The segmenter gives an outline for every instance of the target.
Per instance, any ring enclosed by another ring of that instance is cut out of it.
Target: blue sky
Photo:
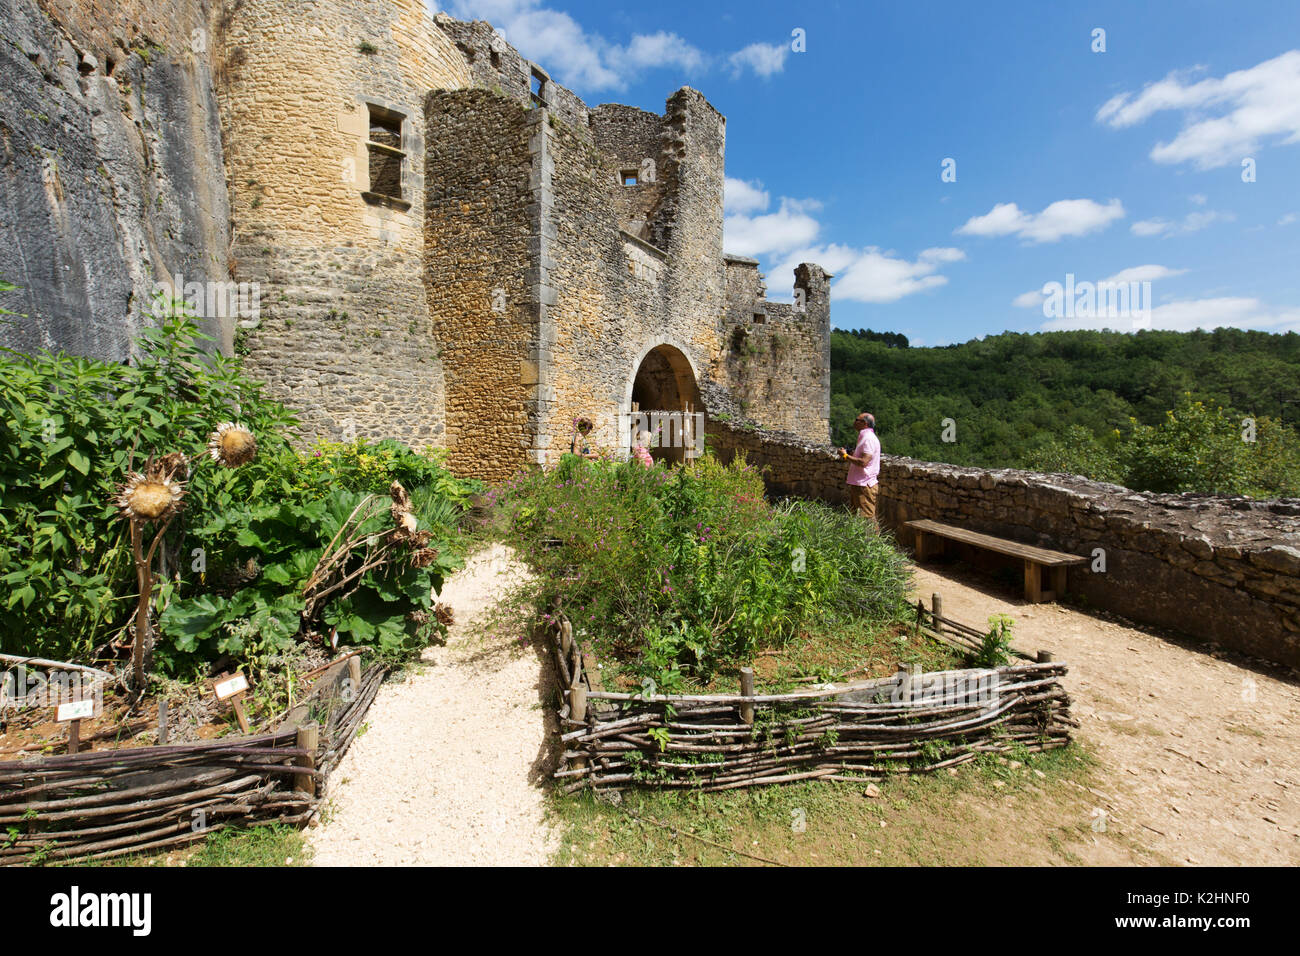
[[[714,3],[662,0],[625,6],[565,0],[453,0],[449,13],[493,21],[510,42],[590,103],[621,102],[660,112],[668,95],[683,84],[699,88],[727,118],[727,250],[760,258],[772,298],[789,297],[793,264],[816,260],[831,272],[834,326],[902,332],[919,345],[945,344],[999,332],[1081,327],[1205,329],[1220,325],[1300,332],[1300,4],[1287,2],[1075,3]],[[1042,304],[1044,284],[1149,279],[1153,310],[1138,318],[1048,317]],[[951,159],[956,181],[943,182],[944,161]]]

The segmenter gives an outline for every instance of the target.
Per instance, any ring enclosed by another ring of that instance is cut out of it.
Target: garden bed
[[[678,694],[626,693],[603,690],[563,613],[546,626],[559,679],[568,692],[559,713],[562,754],[555,777],[566,794],[590,787],[599,790],[637,786],[715,791],[812,779],[859,780],[882,774],[931,771],[975,760],[980,754],[1054,749],[1070,743],[1070,701],[1060,682],[1068,668],[1044,653],[1043,660],[996,667],[924,672],[917,668],[886,678],[815,686],[806,690],[775,694],[754,693],[752,669],[742,669],[742,694]],[[976,631],[918,606],[917,630],[955,649],[976,652]]]
[[[162,745],[99,750],[56,756],[26,756],[0,763],[0,866],[108,858],[183,846],[224,827],[281,823],[300,826],[310,818],[323,794],[328,776],[354,738],[389,668],[383,662],[363,669],[357,656],[330,664],[303,699],[269,733]]]

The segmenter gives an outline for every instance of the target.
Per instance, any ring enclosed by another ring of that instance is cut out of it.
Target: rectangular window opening
[[[406,154],[403,148],[403,115],[383,107],[370,105],[367,147],[369,166],[369,191],[363,195],[369,200],[410,208],[403,190],[403,176]]]
[[[766,315],[763,313],[753,313],[753,324],[764,324],[766,320]]]
[[[634,186],[638,185],[638,169],[622,170],[620,176],[620,181],[623,186]]]
[[[531,72],[530,81],[530,88],[531,98],[534,105],[540,107],[547,106],[545,98],[546,93],[547,77],[534,68]]]

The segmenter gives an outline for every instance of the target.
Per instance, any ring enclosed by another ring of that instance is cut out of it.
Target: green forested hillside
[[[831,421],[836,444],[852,442],[852,417],[861,409],[874,413],[886,452],[960,464],[1070,471],[1156,491],[1200,490],[1261,495],[1300,494],[1300,335],[1222,329],[1211,332],[1142,331],[1137,334],[1082,331],[1025,334],[1007,333],[944,348],[913,348],[897,333],[835,331],[832,336]]]

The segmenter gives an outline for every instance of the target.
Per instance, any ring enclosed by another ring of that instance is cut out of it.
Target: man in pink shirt
[[[881,445],[874,432],[875,420],[872,414],[864,412],[857,416],[854,425],[858,432],[858,439],[852,455],[841,449],[842,456],[851,463],[848,471],[847,482],[850,495],[850,506],[852,512],[875,521],[880,467]]]

